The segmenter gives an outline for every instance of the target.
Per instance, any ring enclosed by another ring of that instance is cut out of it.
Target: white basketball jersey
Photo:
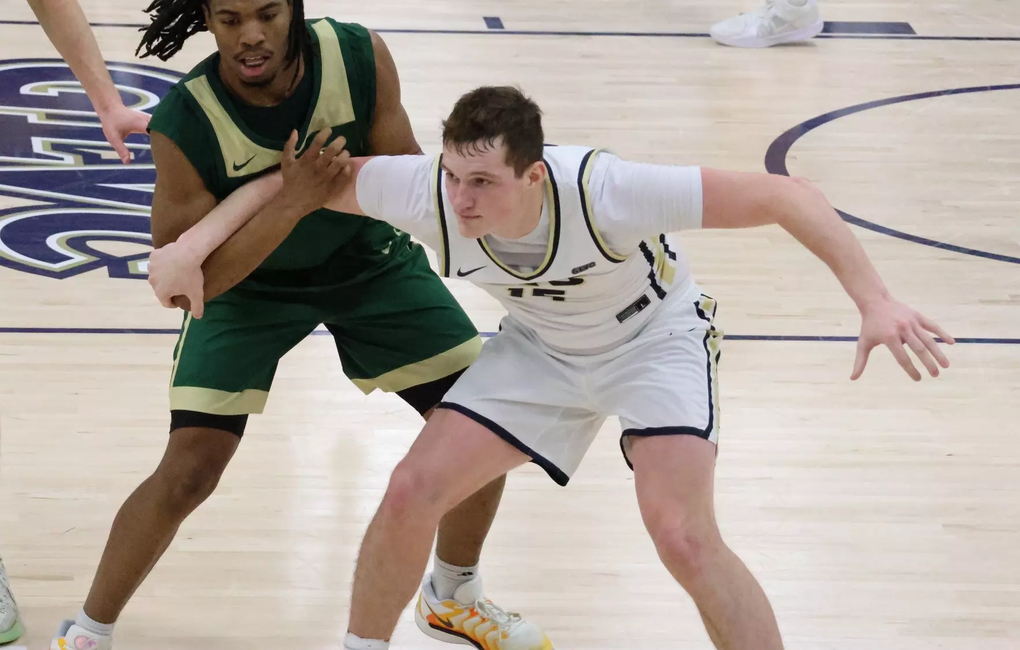
[[[483,239],[466,239],[459,235],[456,215],[445,191],[444,174],[437,161],[433,168],[433,189],[443,242],[439,255],[441,276],[466,278],[496,298],[518,322],[532,329],[551,348],[574,353],[594,352],[609,348],[627,339],[644,324],[669,293],[688,290],[692,285],[688,262],[671,235],[665,234],[643,240],[635,253],[625,257],[611,251],[595,226],[590,209],[591,203],[587,185],[597,150],[574,146],[546,146],[543,159],[548,171],[545,202],[549,217],[549,239],[544,261],[531,273],[518,272],[500,260]]]

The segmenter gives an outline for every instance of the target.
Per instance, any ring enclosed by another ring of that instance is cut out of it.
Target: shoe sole
[[[420,608],[415,606],[415,620],[418,627],[425,635],[442,642],[453,644],[469,645],[473,646],[479,650],[482,650],[482,646],[462,633],[442,627],[436,626],[430,623],[421,613]]]
[[[18,620],[11,629],[6,632],[0,634],[0,645],[11,643],[21,637],[24,633],[24,628],[20,620]]]
[[[765,48],[777,45],[813,39],[824,30],[824,21],[819,19],[816,23],[796,31],[784,34],[771,39],[764,39],[754,38],[750,39],[742,38],[734,38],[712,35],[713,40],[723,45],[742,48]]]

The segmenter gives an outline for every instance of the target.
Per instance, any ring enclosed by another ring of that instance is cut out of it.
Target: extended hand
[[[887,346],[906,373],[916,381],[921,381],[921,376],[903,346],[909,347],[933,377],[939,376],[938,366],[949,368],[949,361],[929,332],[936,334],[946,343],[952,344],[956,341],[936,324],[906,305],[890,298],[877,301],[862,311],[862,324],[851,381],[858,379],[863,373],[871,350],[879,345]]]
[[[105,137],[117,152],[123,164],[130,163],[131,155],[125,143],[127,136],[133,133],[146,133],[146,129],[150,119],[148,114],[130,109],[121,104],[99,115]]]
[[[161,305],[168,308],[177,306],[190,311],[195,318],[201,318],[204,312],[204,277],[201,267],[201,261],[184,245],[174,242],[152,251],[149,256],[148,281]]]
[[[303,214],[307,214],[322,207],[336,190],[336,179],[341,174],[350,176],[350,154],[344,148],[346,141],[342,136],[337,138],[327,147],[323,147],[330,134],[330,129],[323,129],[300,157],[295,158],[295,148],[297,141],[297,131],[293,132],[286,144],[281,162],[281,169],[283,180],[283,190],[295,206],[300,206]]]

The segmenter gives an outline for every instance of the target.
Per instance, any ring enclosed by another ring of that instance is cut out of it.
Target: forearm
[[[863,311],[871,301],[889,297],[889,293],[877,271],[871,263],[859,241],[821,192],[806,182],[784,179],[784,186],[773,207],[774,221],[788,232],[830,268],[859,309]]]
[[[261,208],[266,207],[271,198],[282,188],[282,178],[279,171],[243,185],[232,193],[197,223],[179,237],[177,243],[187,248],[199,262],[203,261],[254,217]]]
[[[233,287],[255,270],[286,238],[304,215],[294,208],[285,196],[278,194],[274,199],[210,254],[201,267],[205,278],[204,289],[205,300],[209,301]]]
[[[67,63],[84,88],[98,114],[123,103],[115,86],[107,69],[100,50],[83,11],[75,0],[29,0],[30,5],[50,40]]]

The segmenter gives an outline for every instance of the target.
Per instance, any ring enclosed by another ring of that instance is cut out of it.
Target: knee
[[[164,509],[185,516],[206,500],[215,491],[225,466],[209,460],[196,458],[172,460],[161,464],[153,476],[162,497]]]
[[[694,586],[706,579],[713,559],[721,550],[723,546],[722,539],[714,523],[674,517],[664,517],[648,526],[657,551],[660,557],[680,583],[687,588]]]
[[[417,464],[405,460],[398,465],[392,474],[380,509],[387,517],[395,519],[418,518],[431,515],[437,519],[445,512],[441,489],[434,480],[430,480],[428,471]]]

